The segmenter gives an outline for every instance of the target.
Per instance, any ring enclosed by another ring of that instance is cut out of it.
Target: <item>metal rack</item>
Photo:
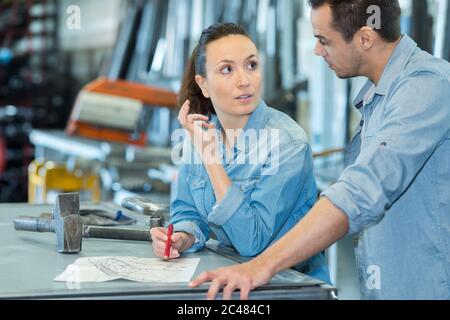
[[[27,197],[26,185],[27,167],[32,159],[33,148],[28,139],[29,134],[33,128],[55,128],[62,127],[68,114],[67,101],[73,98],[71,77],[67,73],[67,65],[61,63],[58,39],[58,9],[59,1],[55,0],[25,1],[13,0],[0,2],[0,133],[5,143],[1,151],[4,162],[3,169],[0,174],[2,193],[1,201],[7,202],[26,201]]]
[[[295,116],[295,91],[305,88],[298,74],[299,49],[296,40],[298,32],[298,22],[302,15],[302,0],[168,0],[154,0],[150,1],[129,1],[127,14],[122,25],[109,70],[106,75],[109,79],[124,79],[152,85],[158,85],[178,92],[185,64],[203,29],[216,22],[235,22],[244,26],[260,50],[266,80],[264,97],[269,104],[273,101],[285,105],[289,104],[285,111],[294,118]]]

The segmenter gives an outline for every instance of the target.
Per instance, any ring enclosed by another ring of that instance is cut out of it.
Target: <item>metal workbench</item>
[[[141,242],[94,239],[83,239],[82,253],[76,254],[61,254],[56,251],[55,234],[49,233],[36,233],[20,231],[16,231],[13,226],[13,218],[20,215],[30,215],[37,216],[43,212],[51,212],[53,206],[45,205],[13,204],[0,204],[0,299],[130,299],[189,300],[204,299],[209,285],[204,285],[196,289],[187,288],[187,283],[173,284],[140,283],[122,280],[100,283],[84,283],[76,285],[53,281],[54,278],[64,271],[66,267],[80,257],[99,256],[134,256],[142,258],[150,258],[154,257],[149,243]],[[251,292],[250,299],[266,300],[279,299],[335,299],[337,295],[336,289],[319,281],[292,270],[286,270],[273,277],[271,283]],[[231,265],[244,261],[232,249],[219,246],[216,241],[210,240],[205,250],[189,256],[202,258],[194,276],[198,276],[201,272],[224,266]],[[136,217],[141,227],[146,224],[146,218],[125,210],[126,214]],[[114,203],[98,204],[97,206],[114,210]],[[82,202],[81,208],[85,207]],[[239,297],[236,292],[235,298]]]

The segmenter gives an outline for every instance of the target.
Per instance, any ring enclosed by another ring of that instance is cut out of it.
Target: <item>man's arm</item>
[[[249,291],[268,282],[273,275],[311,257],[315,254],[324,250],[348,233],[349,225],[347,216],[326,198],[322,198],[296,226],[278,241],[259,256],[249,262],[239,265],[217,269],[213,271],[203,273],[190,283],[190,287],[196,287],[205,282],[212,282],[207,295],[207,299],[214,299],[221,287],[224,287],[223,294],[223,299],[230,299],[236,288],[241,290],[241,299],[248,299]]]

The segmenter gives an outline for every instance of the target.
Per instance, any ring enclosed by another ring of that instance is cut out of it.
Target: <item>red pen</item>
[[[170,255],[171,245],[172,242],[171,237],[173,234],[173,229],[174,229],[172,224],[170,224],[168,228],[167,238],[165,246],[164,260],[169,260]]]

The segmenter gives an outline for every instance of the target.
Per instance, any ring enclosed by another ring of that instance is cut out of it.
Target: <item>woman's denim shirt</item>
[[[194,150],[190,139],[185,139],[183,146],[183,159],[180,167],[178,179],[171,201],[171,222],[174,226],[175,231],[183,231],[195,236],[196,240],[194,244],[186,253],[193,253],[203,248],[212,233],[221,244],[235,248],[241,256],[252,257],[259,254],[290,230],[310,209],[315,203],[318,193],[313,173],[312,155],[305,132],[297,123],[283,113],[268,107],[263,101],[251,115],[247,124],[230,154],[226,155],[224,144],[219,140],[223,155],[222,159],[225,170],[232,181],[232,185],[221,202],[217,203],[212,185],[205,169],[198,155]],[[321,253],[296,266],[297,270],[326,282],[330,282],[325,255]],[[210,119],[220,131],[221,126],[216,115]]]

